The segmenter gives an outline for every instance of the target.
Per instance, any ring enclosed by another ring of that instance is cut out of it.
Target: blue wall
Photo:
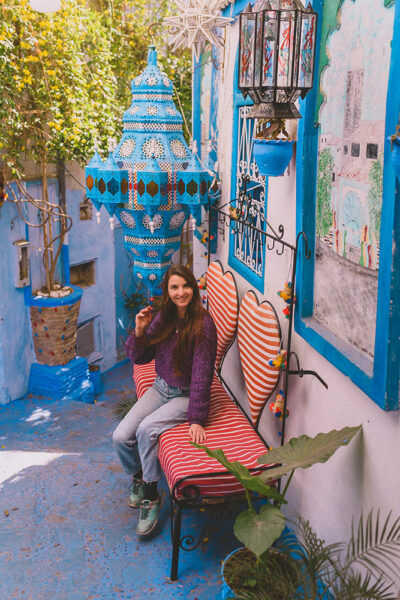
[[[30,365],[34,357],[31,339],[31,333],[29,315],[24,300],[24,289],[15,288],[16,266],[14,241],[26,238],[25,226],[19,216],[16,207],[12,204],[7,202],[1,207],[0,221],[1,258],[0,263],[0,399],[0,404],[3,404],[26,393]]]
[[[99,315],[101,349],[99,348],[103,358],[100,364],[102,371],[111,367],[115,362],[116,358],[115,339],[115,325],[116,321],[115,304],[114,270],[115,266],[114,241],[114,233],[110,227],[108,214],[105,209],[101,209],[101,223],[97,223],[94,209],[92,220],[79,221],[79,205],[84,196],[84,191],[79,189],[73,190],[67,188],[67,210],[74,223],[69,235],[69,261],[71,266],[85,262],[95,260],[95,284],[89,287],[85,287],[81,303],[78,324]]]
[[[118,266],[118,277],[122,277],[125,285],[129,286],[131,275],[121,236],[110,228],[108,213],[102,208],[100,225],[96,220],[95,209],[91,220],[79,221],[79,206],[84,197],[84,191],[67,176],[67,185],[72,181],[74,189],[67,188],[67,211],[73,219],[73,225],[68,236],[68,248],[65,253],[65,266],[77,264],[95,260],[95,285],[84,288],[78,324],[97,316],[96,336],[98,345],[96,349],[102,357],[98,363],[103,371],[112,367],[117,360],[116,335],[116,324],[124,305],[120,300],[116,310],[116,259]],[[1,207],[0,220],[1,258],[0,267],[0,405],[19,398],[27,393],[30,366],[35,359],[33,351],[29,313],[24,301],[25,293],[30,294],[30,287],[18,289],[15,285],[17,266],[13,242],[22,239],[30,239],[33,249],[31,253],[31,266],[33,288],[40,286],[41,254],[34,250],[41,246],[36,230],[27,228],[18,214],[16,207],[11,202],[7,202]],[[40,182],[29,183],[30,192],[40,196]],[[51,192],[56,194],[56,181]]]

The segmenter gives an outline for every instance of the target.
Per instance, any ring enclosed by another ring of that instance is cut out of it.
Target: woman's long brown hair
[[[155,336],[147,341],[147,345],[154,345],[163,341],[169,337],[176,329],[178,324],[178,317],[177,306],[171,301],[168,290],[168,284],[171,276],[176,275],[183,278],[193,291],[193,296],[191,301],[186,310],[183,326],[178,328],[178,334],[177,343],[173,354],[174,360],[175,373],[178,375],[184,374],[189,375],[192,364],[187,364],[187,358],[190,354],[190,348],[194,337],[197,342],[201,339],[203,332],[203,317],[205,312],[202,303],[197,282],[192,272],[186,267],[182,265],[172,265],[165,275],[162,283],[161,316],[160,325]]]

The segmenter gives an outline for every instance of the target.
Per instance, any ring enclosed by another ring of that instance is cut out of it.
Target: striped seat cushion
[[[194,448],[189,442],[189,423],[185,423],[172,428],[161,435],[159,445],[159,459],[171,491],[176,486],[174,493],[177,497],[181,496],[185,487],[196,485],[202,496],[216,497],[243,492],[243,487],[231,474],[226,471],[219,462],[211,458],[202,450]],[[212,449],[223,449],[228,459],[232,461],[238,460],[248,468],[261,467],[255,460],[260,456],[268,451],[268,447],[263,443],[241,411],[230,398],[216,376],[211,387],[211,399],[209,415],[206,430],[207,438],[206,445]]]
[[[207,295],[209,311],[216,325],[218,338],[215,368],[218,370],[221,365],[222,360],[233,341],[236,331],[238,316],[238,294],[235,281],[232,273],[228,272],[224,274],[222,266],[218,261],[211,263],[207,271]]]
[[[240,306],[238,324],[238,340],[241,363],[244,375],[252,422],[256,425],[266,402],[276,387],[280,373],[280,369],[268,365],[268,360],[277,356],[281,346],[281,337],[279,323],[275,310],[269,302],[265,301],[260,304],[254,292],[250,291],[244,295]]]
[[[140,398],[153,384],[156,378],[155,366],[155,362],[154,360],[149,363],[142,365],[138,365],[134,364],[133,369],[133,377],[135,384],[137,397]]]
[[[182,496],[182,491],[186,486],[196,485],[203,496],[215,497],[243,492],[242,486],[222,466],[219,462],[207,456],[205,452],[194,448],[189,442],[188,422],[174,427],[162,434],[159,441],[159,459],[171,491],[177,483],[175,493],[177,497]],[[223,449],[229,460],[238,460],[248,468],[256,468],[261,466],[255,460],[269,449],[258,436],[244,415],[227,394],[219,380],[215,377],[212,383],[210,409],[206,428],[207,438],[207,446],[213,449]],[[134,365],[134,377],[139,397],[151,386],[156,376],[153,362],[146,365]],[[216,477],[215,473],[225,473]]]

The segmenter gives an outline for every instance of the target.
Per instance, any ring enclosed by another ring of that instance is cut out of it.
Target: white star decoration
[[[180,12],[179,16],[167,17],[163,21],[167,28],[171,30],[173,37],[170,43],[174,45],[172,51],[185,44],[189,47],[193,47],[197,62],[200,58],[201,44],[206,38],[211,44],[222,47],[222,43],[215,33],[215,28],[220,27],[225,27],[235,19],[219,16],[221,0],[175,0],[175,3]]]

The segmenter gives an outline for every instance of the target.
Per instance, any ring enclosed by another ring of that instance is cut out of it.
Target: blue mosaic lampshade
[[[101,204],[99,200],[99,194],[97,186],[98,182],[98,173],[99,169],[103,168],[104,164],[100,156],[96,150],[92,158],[89,163],[85,168],[86,195],[92,202],[98,211],[100,210]]]
[[[125,245],[133,257],[133,274],[136,279],[145,283],[151,295],[155,293],[171,263],[172,256],[180,246],[180,235],[184,224],[190,215],[190,201],[182,204],[177,189],[177,173],[184,173],[191,163],[192,154],[184,138],[182,129],[183,119],[172,100],[173,84],[157,66],[157,54],[153,45],[149,47],[147,68],[132,80],[132,104],[123,116],[123,133],[120,142],[99,173],[98,184],[100,200],[122,225]],[[204,199],[204,194],[200,197],[188,194],[185,198],[200,206]],[[187,184],[195,177],[199,178],[199,166],[194,163],[192,175]],[[117,173],[123,173],[122,179],[118,180]],[[200,179],[197,183],[200,189]]]

